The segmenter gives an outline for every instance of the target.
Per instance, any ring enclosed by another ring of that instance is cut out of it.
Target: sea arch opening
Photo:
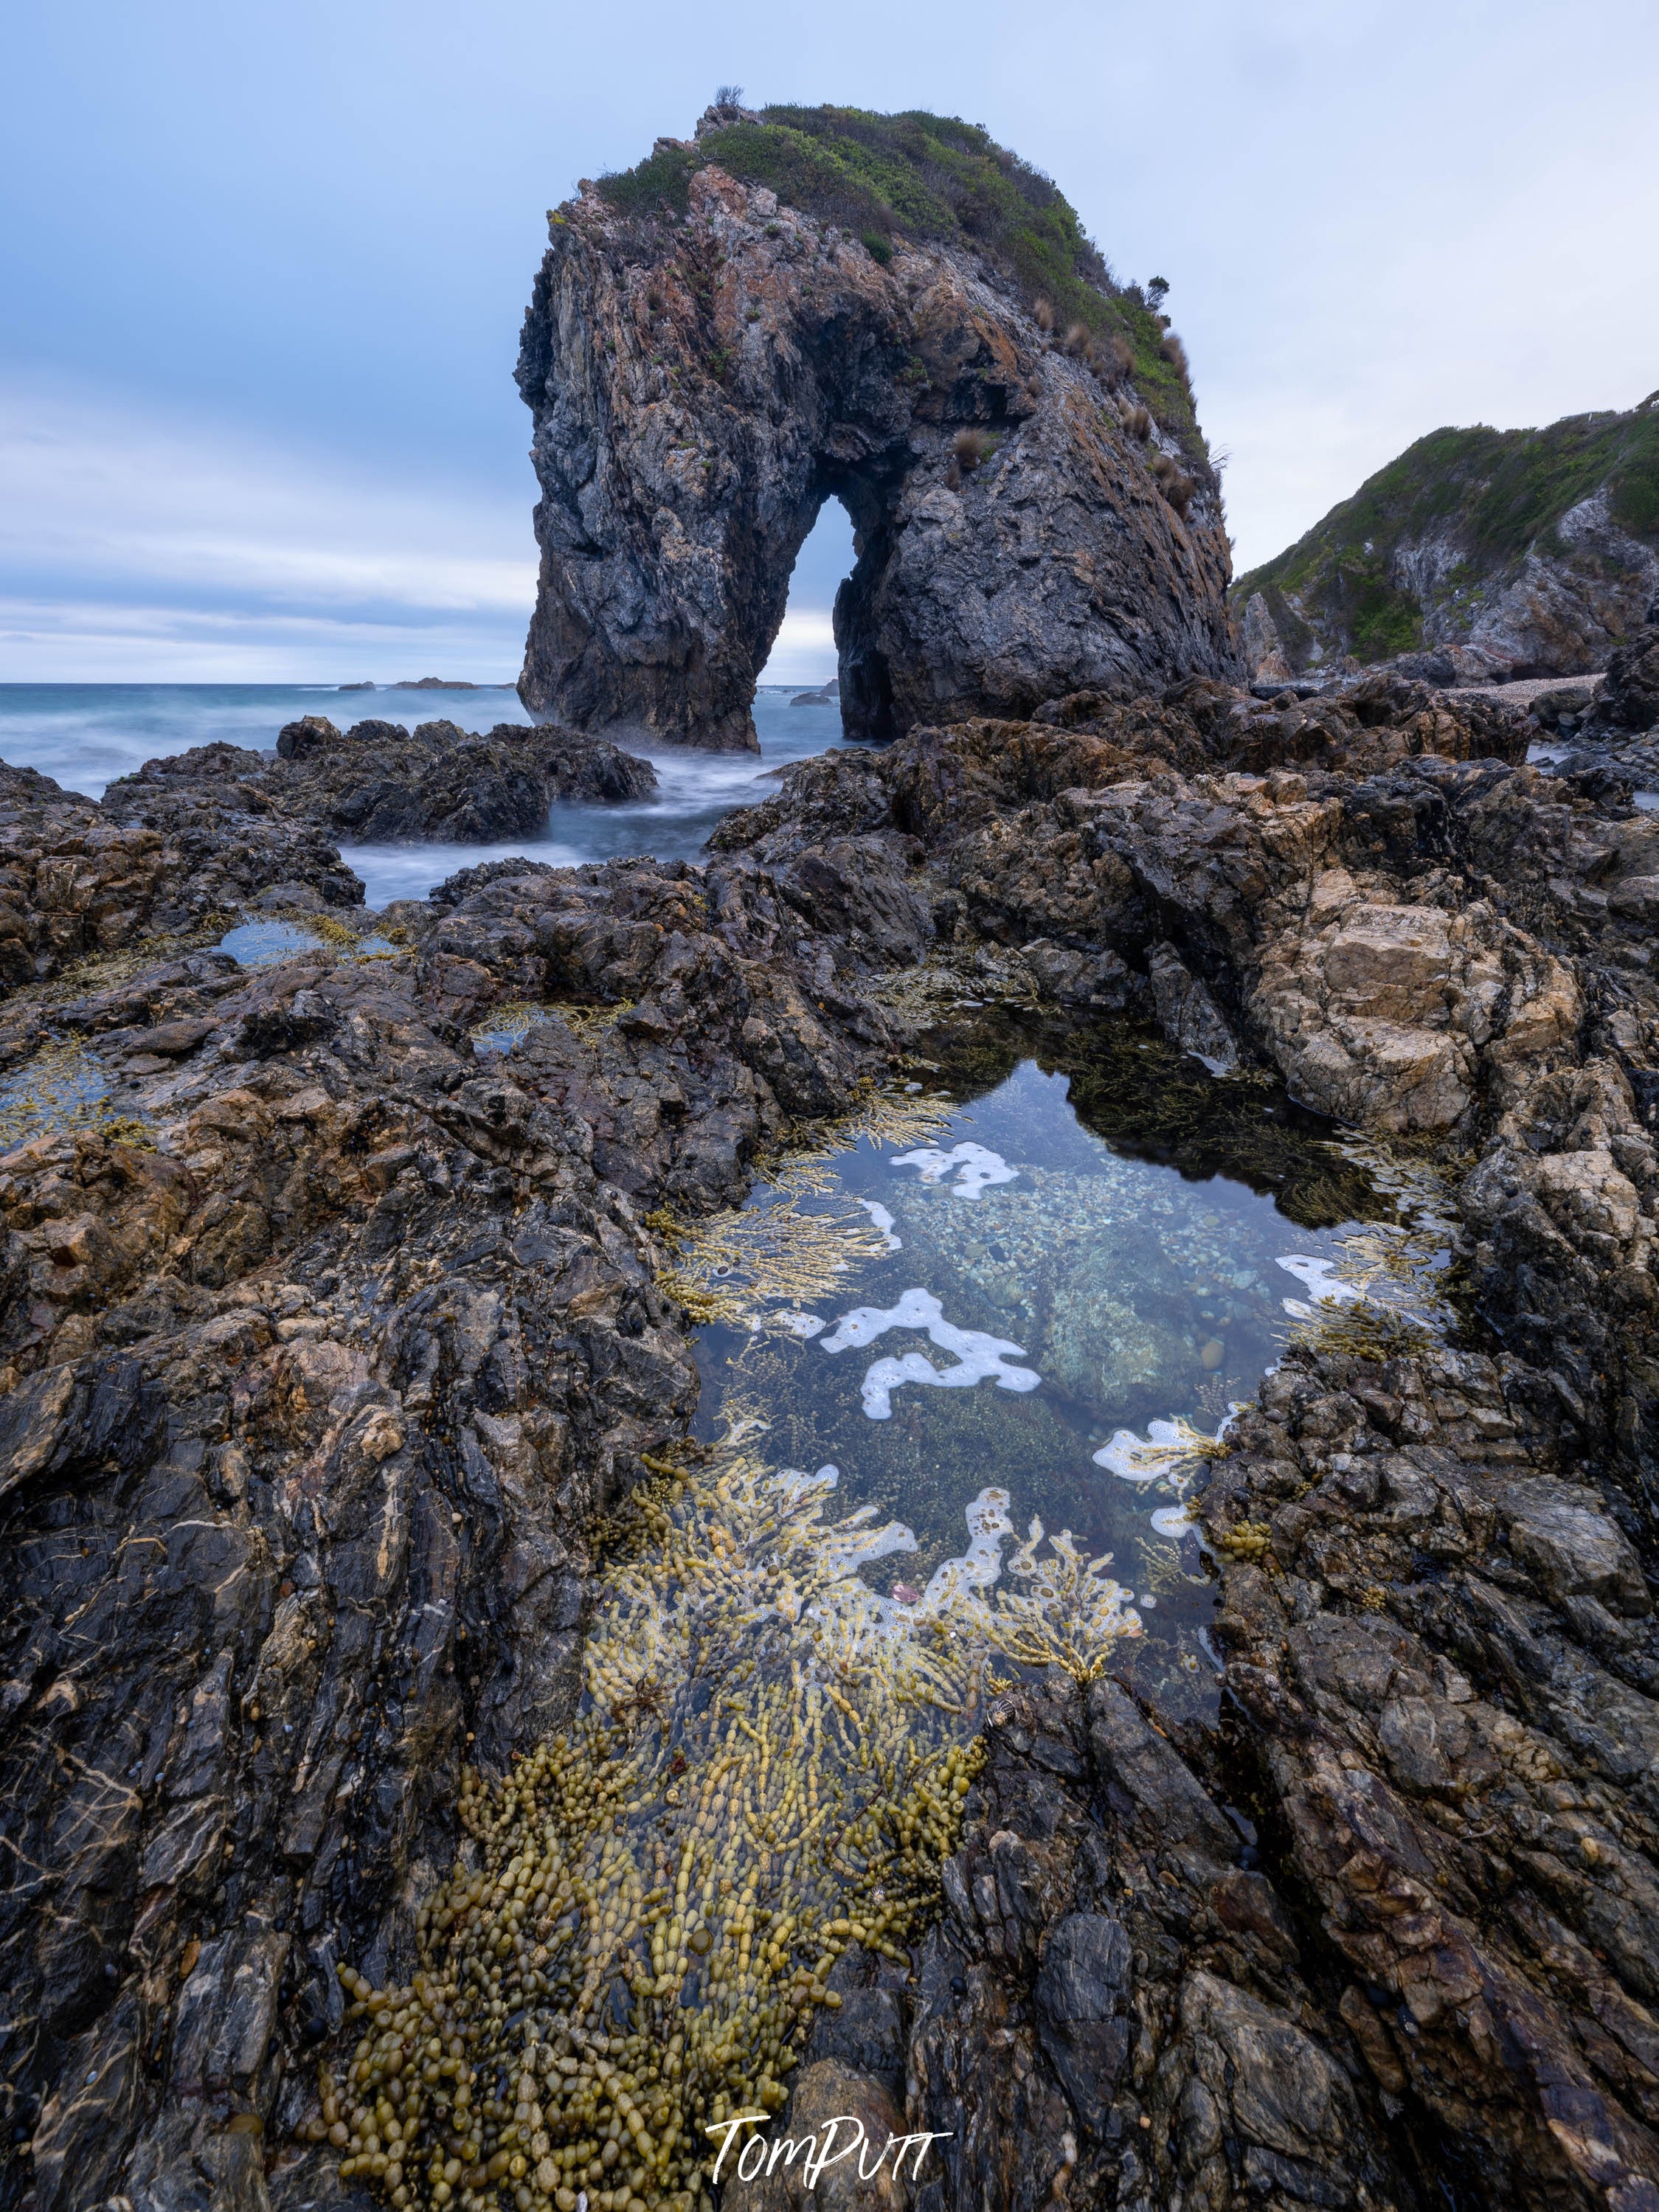
[[[820,688],[839,677],[835,612],[837,598],[853,571],[856,556],[854,522],[845,500],[833,490],[823,496],[791,568],[784,613],[758,680],[763,685],[787,685],[801,691]]]

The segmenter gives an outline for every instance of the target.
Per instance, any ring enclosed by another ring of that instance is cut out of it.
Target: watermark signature
[[[858,2116],[843,2114],[831,2118],[800,2138],[781,2137],[773,2141],[754,2134],[743,2142],[732,2163],[737,2176],[746,2181],[773,2173],[781,2163],[787,2171],[799,2160],[804,2188],[812,2191],[824,2170],[857,2154],[859,2178],[867,2183],[878,2179],[890,2153],[894,2178],[901,2177],[905,2156],[913,2155],[912,2179],[919,2177],[923,2157],[933,2142],[951,2139],[949,2134],[935,2132],[889,2136],[872,2166],[866,2166],[866,2152],[874,2143]],[[771,2116],[762,2111],[744,2113],[705,2128],[705,2133],[723,2138],[711,2178],[718,2183],[739,2130],[764,2124]]]

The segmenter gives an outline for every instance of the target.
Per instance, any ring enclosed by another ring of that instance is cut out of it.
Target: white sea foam
[[[889,1164],[894,1170],[914,1165],[924,1182],[945,1184],[957,1196],[977,1198],[985,1187],[1014,1181],[1021,1171],[994,1152],[971,1141],[963,1141],[947,1152],[938,1146],[923,1146],[894,1157]]]
[[[1277,1256],[1276,1264],[1304,1283],[1313,1300],[1337,1304],[1358,1302],[1363,1292],[1335,1274],[1330,1260],[1316,1255],[1293,1254]],[[1304,1301],[1287,1298],[1282,1301],[1284,1310],[1299,1321],[1314,1318],[1312,1307]]]
[[[981,1593],[994,1585],[1001,1575],[1003,1540],[1016,1532],[1006,1510],[1011,1498],[1006,1490],[987,1486],[964,1510],[970,1538],[965,1554],[945,1561],[936,1569],[916,1605],[904,1609],[911,1617],[937,1615],[950,1610],[971,1594]]]
[[[1188,1505],[1160,1507],[1151,1515],[1151,1526],[1159,1534],[1178,1540],[1189,1533],[1195,1533],[1198,1525],[1193,1517]]]
[[[836,1576],[853,1576],[862,1565],[897,1552],[915,1552],[920,1547],[914,1532],[905,1524],[890,1522],[875,1528],[868,1526],[877,1509],[867,1505],[826,1533],[825,1554]],[[808,1491],[821,1487],[827,1492],[839,1486],[839,1468],[833,1463],[826,1463],[811,1474],[794,1468],[781,1469],[774,1480],[793,1504]]]
[[[1186,1470],[1191,1462],[1212,1451],[1218,1439],[1205,1435],[1182,1417],[1173,1420],[1152,1419],[1145,1439],[1127,1430],[1117,1431],[1107,1444],[1093,1455],[1094,1462],[1120,1479],[1137,1484],[1171,1478]]]
[[[793,1623],[806,1620],[815,1631],[821,1662],[860,1662],[873,1640],[907,1653],[921,1680],[940,1686],[931,1668],[931,1636],[944,1627],[952,1647],[981,1645],[1031,1663],[1072,1651],[1095,1656],[1112,1638],[1139,1632],[1141,1622],[1128,1603],[1133,1593],[1109,1576],[1110,1554],[1086,1560],[1066,1529],[1045,1541],[1043,1524],[1036,1518],[1006,1563],[1017,1587],[991,1595],[1004,1574],[1003,1544],[1016,1533],[1008,1514],[1009,1492],[988,1485],[965,1509],[969,1541],[963,1554],[940,1563],[923,1590],[905,1600],[881,1595],[860,1578],[856,1570],[863,1561],[918,1547],[912,1532],[897,1523],[867,1528],[873,1507],[823,1532],[830,1546],[831,1575],[811,1603],[792,1583],[765,1609]],[[835,1488],[838,1472],[830,1465],[811,1476],[791,1469],[777,1479],[794,1511],[808,1503],[811,1490]]]
[[[860,1199],[855,1202],[870,1215],[873,1225],[885,1236],[887,1250],[896,1252],[903,1249],[902,1239],[896,1235],[895,1219],[890,1211],[878,1202],[866,1199]]]
[[[775,1484],[793,1504],[809,1488],[821,1486],[827,1490],[834,1490],[839,1483],[839,1468],[833,1463],[826,1463],[812,1473],[792,1468],[780,1469],[774,1479]]]
[[[939,1298],[920,1287],[906,1291],[893,1308],[858,1308],[842,1316],[832,1333],[821,1338],[821,1347],[830,1353],[872,1343],[892,1328],[924,1329],[933,1344],[957,1356],[958,1365],[940,1370],[918,1351],[877,1360],[866,1372],[860,1389],[865,1412],[872,1420],[890,1418],[892,1391],[908,1383],[945,1388],[968,1388],[988,1377],[1006,1390],[1024,1393],[1038,1388],[1041,1377],[1032,1370],[1006,1364],[1010,1358],[1024,1357],[1022,1346],[978,1332],[960,1329],[945,1320]]]
[[[779,1310],[771,1313],[752,1317],[751,1327],[771,1327],[808,1340],[817,1338],[830,1325],[823,1318],[816,1315],[794,1310]]]
[[[859,1608],[871,1624],[906,1635],[912,1634],[921,1623],[957,1613],[964,1605],[977,1604],[1001,1577],[1003,1542],[1016,1532],[1006,1510],[1011,1498],[1006,1490],[988,1486],[964,1509],[969,1539],[965,1554],[941,1562],[916,1600],[908,1604],[861,1588],[856,1594]],[[851,1574],[860,1559],[920,1548],[911,1530],[896,1523],[871,1533],[857,1553],[843,1541],[837,1550],[837,1562]]]

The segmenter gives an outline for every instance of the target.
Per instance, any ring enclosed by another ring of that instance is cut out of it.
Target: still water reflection
[[[1011,1066],[976,1097],[960,1069],[912,1092],[891,1134],[877,1127],[838,1152],[781,1166],[737,1218],[702,1230],[684,1265],[713,1316],[701,1334],[702,1435],[711,1442],[738,1429],[774,1464],[805,1472],[835,1468],[835,1510],[898,1528],[859,1571],[895,1627],[927,1617],[968,1572],[989,1603],[1023,1546],[1028,1569],[1068,1544],[1121,1601],[1095,1623],[1147,1689],[1188,1711],[1212,1703],[1212,1585],[1184,1500],[1202,1471],[1201,1446],[1254,1392],[1294,1330],[1352,1302],[1361,1283],[1389,1304],[1432,1304],[1442,1255],[1364,1165],[1268,1090],[1193,1081],[1164,1047],[1120,1036],[1092,1054],[1066,1050],[1067,1066],[1006,1041]]]

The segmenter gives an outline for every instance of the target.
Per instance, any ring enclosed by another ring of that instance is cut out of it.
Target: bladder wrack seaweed
[[[535,1029],[557,1020],[590,1049],[635,1006],[633,1000],[622,1000],[601,1006],[578,1006],[572,1004],[542,1004],[528,1001],[505,1001],[495,1006],[469,1033],[476,1050],[508,1053]]]
[[[0,1080],[0,1152],[8,1152],[39,1138],[65,1131],[95,1130],[110,1139],[155,1150],[155,1139],[147,1124],[137,1117],[117,1113],[109,1104],[109,1080],[100,1063],[76,1040],[46,1044],[11,1074]]]
[[[940,1127],[953,1111],[948,1102],[897,1096],[871,1088],[848,1115],[812,1127],[806,1141],[757,1169],[758,1202],[696,1220],[679,1220],[659,1211],[646,1223],[668,1244],[672,1261],[658,1279],[696,1321],[811,1334],[790,1311],[763,1313],[768,1304],[795,1309],[834,1296],[848,1272],[899,1248],[890,1212],[878,1204],[839,1193],[836,1165],[854,1146],[866,1142],[876,1148],[912,1141]]]
[[[486,1017],[472,1027],[469,1034],[476,1050],[507,1053],[535,1028],[552,1018],[550,1010],[527,1001],[508,1001],[493,1007]]]
[[[869,1084],[860,1088],[854,1105],[844,1115],[803,1127],[787,1151],[756,1164],[760,1186],[797,1197],[823,1194],[836,1188],[848,1153],[863,1143],[878,1151],[900,1145],[915,1145],[945,1127],[957,1109],[947,1097],[882,1091]]]
[[[807,1212],[793,1197],[769,1206],[736,1209],[685,1224],[653,1217],[651,1224],[670,1243],[674,1262],[658,1277],[660,1284],[700,1322],[722,1321],[734,1326],[795,1325],[787,1317],[763,1316],[758,1309],[776,1301],[789,1301],[794,1305],[833,1295],[843,1277],[860,1263],[880,1257],[888,1250],[887,1235],[848,1200]]]
[[[1138,1621],[1102,1559],[1085,1561],[1064,1531],[1044,1555],[1040,1523],[1008,1561],[1017,1590],[1000,1590],[1007,1494],[988,1489],[969,1508],[969,1549],[939,1569],[913,1606],[880,1598],[860,1579],[860,1566],[916,1543],[909,1530],[864,1512],[826,1522],[836,1469],[773,1471],[729,1446],[688,1473],[667,1461],[623,1511],[635,1524],[605,1568],[586,1657],[587,1708],[574,1727],[520,1759],[499,1782],[467,1773],[459,1808],[480,1863],[457,1866],[417,1917],[418,1969],[408,1984],[381,1991],[343,1969],[363,2033],[343,2082],[322,2072],[320,2114],[303,2131],[343,2149],[343,2175],[372,2184],[397,2206],[574,2208],[583,2191],[594,2212],[691,2212],[714,2155],[705,2130],[745,2108],[776,2111],[814,2013],[838,2002],[826,1979],[842,1950],[856,1942],[902,1963],[933,1912],[981,1751],[970,1739],[995,1656],[1091,1677]]]

